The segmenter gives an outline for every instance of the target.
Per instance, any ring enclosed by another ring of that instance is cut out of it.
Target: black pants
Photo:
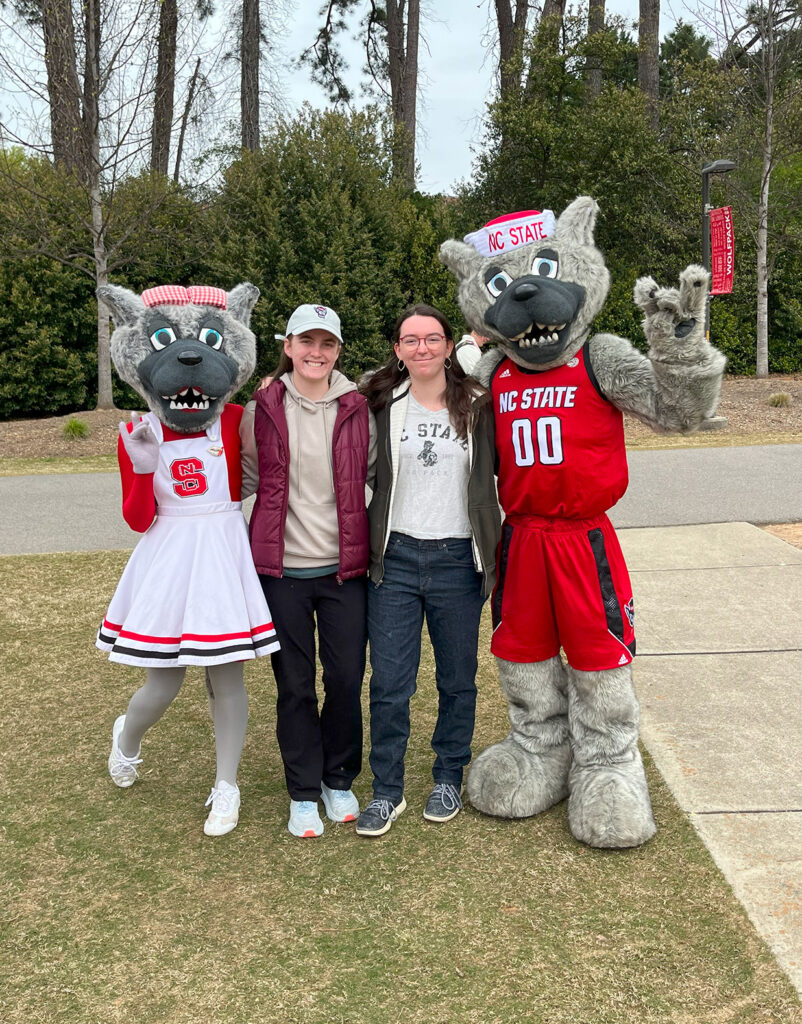
[[[332,789],[348,790],[362,767],[362,720],[360,696],[366,661],[366,577],[337,583],[335,574],[311,579],[259,577],[269,605],[282,649],[270,657],[277,685],[277,737],[284,765],[288,791],[292,800],[317,800],[322,782]],[[319,711],[316,684],[315,619],[317,623],[324,698]]]

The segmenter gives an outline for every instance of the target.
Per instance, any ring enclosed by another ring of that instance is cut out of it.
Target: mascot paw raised
[[[481,812],[510,818],[537,814],[568,796],[568,823],[575,838],[594,847],[632,847],[647,841],[656,829],[638,743],[639,709],[630,669],[635,650],[634,605],[630,581],[618,540],[606,513],[625,493],[628,480],[622,413],[633,414],[657,431],[692,431],[716,410],[725,360],[706,340],[704,324],[709,275],[701,266],[686,267],[676,288],[661,288],[648,276],[637,281],[633,297],[642,310],[649,351],[645,357],[627,339],[590,332],[609,292],[609,272],[593,238],[598,206],[590,197],[578,197],[556,221],[550,212],[529,211],[500,218],[460,241],[448,240],[440,247],[441,259],[457,277],[459,303],[469,328],[488,337],[497,346],[485,354],[473,374],[491,391],[495,418],[499,497],[505,516],[492,609],[494,653],[511,723],[509,736],[477,756],[466,781],[469,799]]]

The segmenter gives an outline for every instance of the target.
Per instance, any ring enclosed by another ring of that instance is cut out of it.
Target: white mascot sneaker
[[[211,805],[211,809],[204,826],[204,833],[209,836],[222,836],[233,830],[237,826],[240,803],[240,791],[236,784],[232,785],[223,780],[217,786],[212,788],[210,795],[206,802],[206,806]]]
[[[143,763],[138,751],[132,758],[123,754],[119,747],[119,737],[125,726],[125,715],[121,715],[114,721],[112,737],[112,747],[108,762],[108,769],[112,780],[119,788],[129,788],[139,777],[136,765]]]

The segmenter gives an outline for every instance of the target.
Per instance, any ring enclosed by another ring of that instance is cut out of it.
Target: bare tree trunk
[[[81,171],[84,183],[90,195],[99,182],[100,169],[99,138],[99,123],[100,55],[101,37],[100,0],[83,0],[85,43],[86,51],[85,56],[83,94],[83,124],[81,162]]]
[[[53,153],[54,161],[69,170],[75,169],[79,163],[81,128],[80,98],[81,92],[76,70],[76,54],[72,10],[70,0],[42,0],[41,7],[45,60]]]
[[[107,283],[107,260],[102,196],[100,182],[99,90],[101,34],[100,0],[84,0],[86,55],[83,98],[84,152],[82,171],[89,201],[96,285]],[[108,312],[99,303],[98,318],[98,394],[97,409],[113,408]]]
[[[98,318],[97,323],[98,345],[98,388],[97,409],[114,408],[111,370],[110,345],[109,311],[102,301],[98,300]],[[108,270],[101,194],[98,186],[90,191],[92,222],[92,231],[95,265],[95,279],[97,287],[108,283]]]
[[[657,130],[659,123],[659,28],[660,0],[639,0],[639,39],[638,62],[638,84],[646,98],[649,120],[652,129]]]
[[[768,377],[768,357],[769,353],[768,334],[768,217],[769,187],[771,170],[768,157],[764,156],[758,212],[757,258],[756,371],[757,378]]]
[[[420,0],[408,0],[407,9],[406,54],[403,79],[403,119],[406,141],[401,170],[402,180],[411,192],[415,186],[415,166],[417,119],[416,120],[419,39],[420,21]]]
[[[183,113],[177,146],[176,157],[173,180],[177,184],[179,180],[180,167],[186,130],[191,109],[197,87],[201,63],[201,58],[198,58],[196,64],[189,86],[186,102]]]
[[[495,0],[495,5],[499,44],[499,74],[500,96],[502,100],[513,97],[520,92],[523,60],[523,49],[529,5],[528,0],[516,0],[514,14],[510,0]]]
[[[593,52],[594,37],[603,31],[605,16],[605,0],[589,0],[588,17],[588,40],[590,52],[587,59],[585,72],[587,85],[587,95],[589,101],[600,96],[602,85],[602,70],[600,54]]]
[[[562,19],[566,5],[565,0],[544,0],[543,9],[541,17],[541,22],[546,21],[557,16]]]
[[[401,0],[402,6],[400,10],[398,0],[388,0],[386,7],[386,26],[388,53],[388,65],[391,93],[391,102],[393,117],[397,117],[401,100],[404,61],[405,57],[404,48],[404,34],[402,10],[404,0]]]
[[[161,5],[158,42],[158,50],[153,119],[151,137],[151,171],[167,176],[168,171],[169,154],[173,117],[178,15],[177,0],[159,0]]]
[[[387,0],[386,11],[387,39],[392,111],[397,137],[393,163],[394,174],[410,192],[415,188],[416,117],[420,12],[420,0]],[[403,19],[406,7],[406,25]]]
[[[760,193],[758,205],[757,249],[756,376],[761,378],[768,376],[769,343],[768,338],[768,284],[769,278],[768,255],[768,228],[770,183],[773,161],[774,103],[775,78],[769,74],[765,100],[765,115]],[[773,24],[769,23],[764,47],[765,53],[762,59],[768,63],[764,66],[772,68],[774,63],[774,41]]]
[[[537,74],[541,67],[540,58],[554,54],[558,50],[566,3],[566,0],[544,0],[543,7],[534,42],[532,56],[525,88],[525,96],[532,99],[536,93]]]
[[[241,114],[242,148],[254,152],[259,151],[260,139],[259,110],[259,69],[261,29],[259,0],[243,0],[243,6],[241,40]]]

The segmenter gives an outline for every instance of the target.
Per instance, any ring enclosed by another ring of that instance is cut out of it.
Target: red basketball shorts
[[[635,653],[633,597],[629,576],[615,531],[605,514],[586,520],[553,519],[534,516],[513,517],[505,522],[497,560],[498,580],[492,599],[493,627],[492,654],[512,662],[537,662],[556,656],[562,646],[570,666],[583,671],[599,671],[629,664]]]

